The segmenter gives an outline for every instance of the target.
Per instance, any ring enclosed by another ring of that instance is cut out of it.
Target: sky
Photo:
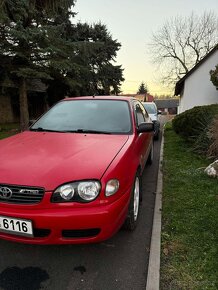
[[[116,60],[116,65],[121,65],[124,70],[124,81],[121,88],[123,92],[128,94],[136,93],[142,81],[146,84],[151,95],[173,94],[173,89],[162,85],[160,80],[161,78],[158,69],[152,62],[151,56],[149,52],[149,45],[153,33],[163,26],[164,22],[169,19],[176,16],[188,16],[193,12],[199,15],[206,11],[213,11],[218,14],[218,0],[149,0],[151,1],[141,0],[77,0],[76,4],[73,10],[78,13],[74,20],[84,22],[93,23],[100,22],[106,25],[113,38],[118,40],[122,46],[118,53]]]

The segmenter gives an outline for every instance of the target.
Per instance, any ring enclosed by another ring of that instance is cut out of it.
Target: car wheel
[[[153,163],[154,153],[154,144],[152,140],[152,143],[149,155],[147,160],[147,164],[151,165]]]
[[[138,219],[140,202],[141,196],[141,179],[139,173],[137,172],[134,182],[131,194],[131,198],[129,206],[128,212],[124,225],[124,227],[126,230],[133,231],[136,227]]]

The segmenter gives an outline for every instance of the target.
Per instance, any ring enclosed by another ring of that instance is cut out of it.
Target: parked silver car
[[[154,137],[157,141],[159,139],[160,125],[159,117],[158,115],[162,113],[156,109],[158,108],[154,102],[144,102],[142,103],[144,107],[148,113],[154,124]]]

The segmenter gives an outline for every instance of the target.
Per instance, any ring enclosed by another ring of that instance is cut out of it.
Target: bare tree
[[[193,13],[188,17],[177,16],[164,23],[163,27],[153,34],[151,44],[149,45],[153,61],[158,65],[162,72],[163,76],[163,82],[169,84],[173,84],[181,78],[205,56],[218,42],[218,19],[216,14],[212,12],[204,12],[204,14],[199,16]]]

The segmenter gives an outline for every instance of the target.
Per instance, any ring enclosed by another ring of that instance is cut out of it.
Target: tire
[[[134,182],[132,189],[130,202],[126,219],[124,223],[124,229],[129,230],[127,231],[132,231],[136,228],[138,220],[139,213],[139,209],[141,196],[141,178],[139,174],[139,172],[138,171],[135,177]]]
[[[147,164],[151,165],[153,163],[154,151],[154,144],[152,140],[152,145],[150,151],[147,161]]]

